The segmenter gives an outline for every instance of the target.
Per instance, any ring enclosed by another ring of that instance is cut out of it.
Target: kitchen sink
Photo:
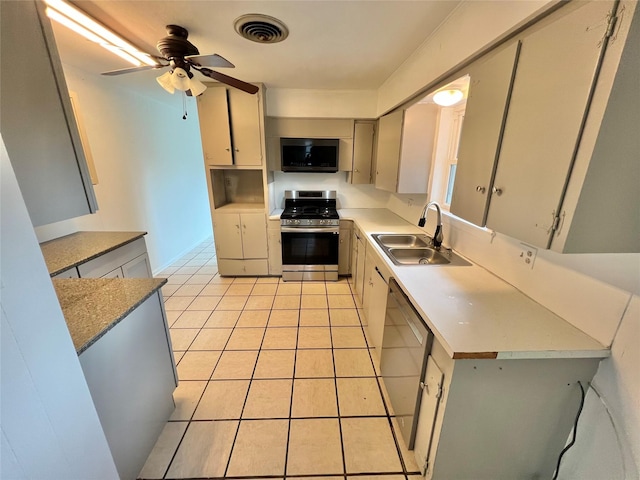
[[[451,263],[447,257],[434,249],[430,248],[389,248],[387,253],[397,264],[406,265],[445,265]]]
[[[445,248],[439,250],[432,247],[431,239],[426,235],[404,234],[372,234],[373,239],[381,246],[383,250],[395,265],[446,265],[467,266],[471,264],[450,250]]]
[[[428,247],[431,245],[431,239],[425,235],[399,234],[377,234],[373,236],[381,246],[391,248],[403,247],[407,248]]]

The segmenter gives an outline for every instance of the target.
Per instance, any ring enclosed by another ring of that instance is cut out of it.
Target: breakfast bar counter
[[[85,279],[53,279],[53,284],[75,347],[78,354],[82,353],[162,287],[168,281],[163,278],[118,279],[112,278],[87,278]]]

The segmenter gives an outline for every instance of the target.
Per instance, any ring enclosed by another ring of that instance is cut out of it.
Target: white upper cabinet
[[[460,73],[470,75],[469,91],[464,116],[464,123],[458,153],[454,188],[450,207],[450,211],[456,215],[477,225],[484,225],[496,161],[499,150],[501,135],[518,52],[520,43],[516,42],[482,58]]]
[[[539,247],[548,248],[553,234],[565,188],[579,145],[583,124],[587,116],[590,97],[594,88],[609,26],[608,20],[614,4],[611,0],[570,4],[542,22],[523,38],[503,136],[486,224],[490,228]]]
[[[376,173],[375,184],[376,188],[397,193],[427,194],[428,183],[438,118],[438,109],[436,105],[418,103],[404,110],[398,110],[379,118],[376,157]]]
[[[638,4],[622,2],[618,12],[618,22],[614,36],[609,42],[574,166],[568,184],[551,249],[559,252],[576,253],[640,253],[640,137],[638,128],[640,124],[640,56],[637,49],[640,44],[640,12]],[[631,16],[634,7],[635,15]]]
[[[44,7],[43,3],[32,1],[4,2],[0,3],[1,30],[0,77],[0,129],[33,225],[38,226],[96,212],[97,205],[77,125],[73,113],[72,106],[49,20],[39,9]]]
[[[356,120],[354,125],[353,146],[353,169],[349,179],[351,184],[367,184],[371,183],[371,171],[374,147],[375,131],[375,121],[362,121]]]
[[[209,84],[207,90],[197,98],[203,153],[206,165],[217,166],[258,166],[262,165],[263,124],[262,111],[260,107],[261,93],[254,95],[232,88],[228,88]]]

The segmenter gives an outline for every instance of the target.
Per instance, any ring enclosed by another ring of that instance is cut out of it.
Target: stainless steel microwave
[[[287,172],[337,172],[339,163],[339,139],[280,138],[281,163],[282,171]]]

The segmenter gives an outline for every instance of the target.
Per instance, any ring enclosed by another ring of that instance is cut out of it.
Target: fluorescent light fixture
[[[156,78],[157,82],[169,93],[173,94],[175,90],[184,91],[191,91],[192,96],[197,96],[203,93],[207,88],[203,83],[196,79],[186,71],[183,69],[178,67],[171,72],[167,72]]]
[[[91,41],[96,43],[115,54],[136,66],[140,66],[144,64],[151,66],[159,64],[148,55],[140,51],[133,46],[98,23],[82,12],[66,2],[62,0],[44,0],[48,7],[46,10],[47,16],[79,34]]]
[[[446,89],[435,93],[433,97],[433,101],[438,105],[446,107],[454,105],[461,101],[463,99],[464,95],[462,91],[457,89]]]

